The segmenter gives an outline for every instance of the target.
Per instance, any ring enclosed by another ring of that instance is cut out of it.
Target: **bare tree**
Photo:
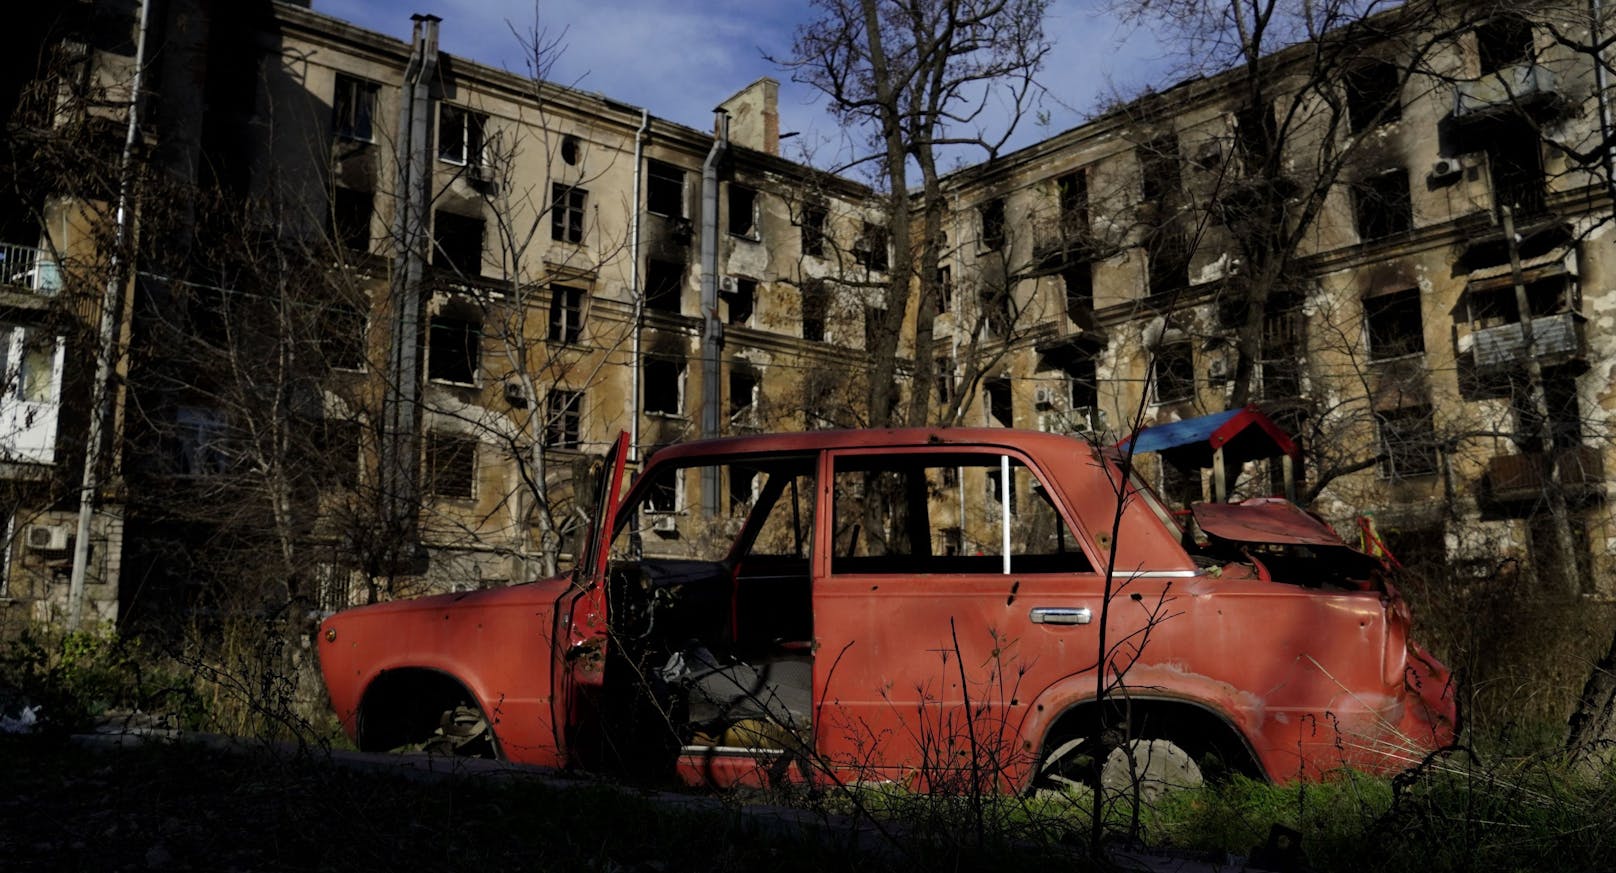
[[[839,170],[867,167],[885,192],[886,233],[893,251],[878,312],[880,330],[871,331],[868,407],[872,427],[893,423],[899,398],[899,358],[907,345],[914,361],[907,421],[924,423],[932,400],[933,322],[941,289],[939,267],[944,254],[943,229],[946,206],[940,162],[951,148],[974,149],[994,158],[1024,117],[1038,91],[1034,79],[1049,48],[1041,26],[1048,0],[816,0],[820,18],[799,29],[792,57],[784,62],[795,78],[825,94],[839,119],[866,132],[870,148],[845,163]],[[905,343],[903,327],[917,286],[914,335]],[[911,188],[912,170],[920,175],[918,195]]]

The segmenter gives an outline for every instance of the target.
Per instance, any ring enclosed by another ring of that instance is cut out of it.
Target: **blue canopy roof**
[[[1134,454],[1157,452],[1180,466],[1210,466],[1214,450],[1227,447],[1228,460],[1238,462],[1287,454],[1297,458],[1298,451],[1293,440],[1254,405],[1145,428],[1117,444],[1118,452],[1127,452],[1132,442]]]

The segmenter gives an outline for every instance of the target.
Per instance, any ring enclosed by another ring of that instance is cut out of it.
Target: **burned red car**
[[[1408,639],[1410,616],[1379,561],[1349,547],[1326,526],[1283,499],[1198,505],[1194,538],[1108,454],[1078,439],[1002,429],[911,429],[737,437],[678,445],[657,451],[623,497],[624,439],[606,459],[595,528],[569,576],[505,588],[387,603],[338,613],[320,629],[320,658],[331,700],[347,732],[366,750],[433,745],[547,766],[624,767],[718,785],[766,779],[893,780],[927,790],[985,778],[1006,789],[1096,774],[1121,753],[1144,749],[1181,771],[1209,764],[1279,781],[1316,777],[1347,765],[1382,772],[1404,768],[1452,741],[1457,723],[1450,672]]]

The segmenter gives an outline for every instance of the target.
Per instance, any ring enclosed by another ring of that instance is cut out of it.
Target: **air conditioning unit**
[[[506,381],[503,386],[503,392],[506,402],[514,408],[526,408],[528,404],[526,395],[522,383],[515,381]]]
[[[1049,409],[1059,407],[1062,403],[1062,393],[1057,386],[1042,385],[1035,388],[1035,406],[1041,409]]]
[[[1459,158],[1451,157],[1447,158],[1440,158],[1433,163],[1429,177],[1434,180],[1440,180],[1458,176],[1464,169],[1462,162]]]
[[[676,518],[672,513],[660,514],[654,517],[651,524],[651,529],[659,534],[672,534],[677,532]]]
[[[693,238],[694,226],[690,219],[681,217],[669,219],[669,234],[674,240],[687,243]]]
[[[718,287],[719,293],[723,294],[732,295],[736,293],[738,284],[736,278],[732,276],[721,276],[718,281]]]
[[[38,551],[64,551],[68,549],[70,538],[70,530],[68,526],[62,525],[35,524],[30,526],[27,535],[27,542],[30,549]]]

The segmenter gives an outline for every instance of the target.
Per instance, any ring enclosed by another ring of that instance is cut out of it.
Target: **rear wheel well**
[[[366,690],[359,707],[357,742],[362,751],[384,751],[425,744],[438,732],[446,713],[458,707],[468,707],[481,712],[479,701],[459,680],[443,672],[421,668],[390,670],[379,675]]]
[[[1266,781],[1266,775],[1245,737],[1225,716],[1200,703],[1183,699],[1131,697],[1103,702],[1087,701],[1074,705],[1061,714],[1046,734],[1039,761],[1041,777],[1049,758],[1057,753],[1074,754],[1091,758],[1089,765],[1097,767],[1109,750],[1128,740],[1167,740],[1185,751],[1212,778],[1233,773]],[[1095,749],[1090,738],[1101,735],[1103,748]]]

